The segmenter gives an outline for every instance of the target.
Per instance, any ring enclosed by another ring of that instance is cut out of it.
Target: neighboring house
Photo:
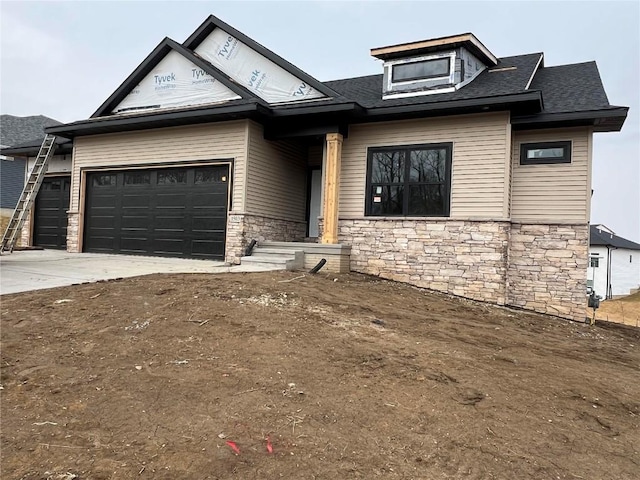
[[[250,240],[298,241],[315,236],[326,248],[323,254],[351,255],[346,261],[329,264],[466,297],[583,320],[588,250],[593,132],[620,131],[629,108],[609,105],[595,62],[546,67],[542,52],[498,58],[471,33],[373,49],[370,53],[382,62],[380,74],[322,83],[212,15],[182,45],[166,37],[89,119],[51,128],[47,132],[74,140],[67,250],[223,259],[238,264]]]
[[[3,114],[0,118],[0,146],[2,150],[20,145],[37,138],[41,142],[45,135],[44,128],[49,126],[60,125],[58,121],[42,115],[21,117]],[[2,218],[10,217],[16,205],[24,186],[26,162],[23,158],[0,155],[0,206]]]
[[[640,244],[631,241],[618,236],[612,231],[603,225],[591,225],[590,233],[589,264],[587,274],[587,285],[603,298],[608,299],[618,296],[625,296],[640,288]]]
[[[44,128],[63,124],[43,115],[37,115],[25,117],[19,117],[12,115],[0,115],[0,141],[2,152],[14,152],[9,156],[1,155],[0,160],[0,194],[2,219],[0,226],[3,235],[22,192],[27,171],[27,155],[25,148],[31,148],[33,156],[37,155],[41,143],[45,135]],[[56,167],[60,162],[60,158],[56,157],[49,166],[47,176],[44,181],[41,195],[37,198],[34,208],[39,213],[33,232],[34,240],[33,244],[53,248],[66,248],[66,240],[62,234],[66,228],[66,212],[69,207],[68,190],[66,206],[56,204],[54,213],[47,191],[51,188],[52,178],[55,174]],[[71,172],[71,157],[70,154],[65,162],[66,171]],[[68,139],[60,138],[56,140],[58,144],[70,143]],[[56,239],[56,244],[51,243],[52,231]]]

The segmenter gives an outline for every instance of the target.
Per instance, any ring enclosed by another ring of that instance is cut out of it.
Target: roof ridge
[[[357,76],[336,79],[323,81],[322,83],[327,83],[341,81],[351,80],[356,79],[360,79],[369,77],[373,77],[382,76],[383,74],[381,73],[379,74],[373,74]]]
[[[514,58],[519,58],[529,56],[535,56],[542,55],[545,53],[543,52],[530,52],[532,53],[528,53],[513,55],[501,57],[498,57],[498,61],[499,60]]]
[[[595,60],[592,60],[588,61],[580,62],[565,64],[549,66],[541,67],[544,69],[550,69],[566,67],[582,65],[593,64],[597,66],[597,62]]]

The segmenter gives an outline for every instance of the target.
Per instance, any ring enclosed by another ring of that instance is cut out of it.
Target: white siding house
[[[640,288],[640,244],[636,243],[615,235],[611,230],[602,225],[592,225],[590,232],[589,262],[587,275],[588,285],[594,289],[596,294],[606,299],[618,296],[624,296],[630,294],[634,290]]]

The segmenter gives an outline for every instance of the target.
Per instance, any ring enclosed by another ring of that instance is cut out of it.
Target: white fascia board
[[[404,98],[420,96],[455,92],[456,90],[455,85],[454,87],[450,87],[439,89],[430,90],[415,92],[406,92],[383,95],[383,100],[390,99]]]

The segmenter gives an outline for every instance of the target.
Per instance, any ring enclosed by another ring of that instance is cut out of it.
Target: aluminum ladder
[[[4,233],[0,247],[0,253],[8,252],[12,252],[18,239],[19,235],[37,195],[44,178],[48,164],[55,151],[55,135],[46,134],[37,156],[33,167],[30,172],[26,183],[7,227]]]

